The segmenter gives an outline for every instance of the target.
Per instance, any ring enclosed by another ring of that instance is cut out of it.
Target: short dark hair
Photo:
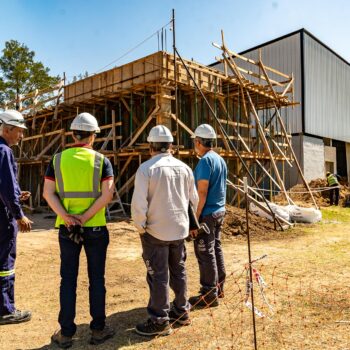
[[[205,147],[208,148],[212,148],[214,144],[214,139],[209,139],[198,137],[196,137],[201,144]]]
[[[78,140],[82,140],[87,138],[96,133],[94,132],[85,131],[77,130],[73,130],[73,134]]]
[[[153,142],[149,144],[151,146],[153,151],[164,153],[168,150],[170,149],[171,143],[167,142]]]

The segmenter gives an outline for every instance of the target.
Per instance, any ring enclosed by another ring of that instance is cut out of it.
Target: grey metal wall
[[[305,75],[305,132],[315,135],[334,139],[347,142],[350,142],[350,66],[306,33],[304,35],[304,51],[305,63],[304,67]]]
[[[261,55],[263,63],[266,65],[276,69],[286,74],[294,74],[295,81],[294,86],[295,89],[294,96],[295,101],[301,102],[301,50],[300,31],[298,33],[261,47]],[[302,121],[301,106],[299,105],[293,108],[288,108],[286,113],[289,126],[289,131],[292,133],[302,133]],[[245,52],[243,55],[257,61],[259,58],[259,49]],[[244,62],[241,59],[236,62],[243,68],[248,68],[253,71],[251,64],[246,67]],[[222,63],[215,66],[215,68],[223,70]],[[270,77],[275,80],[276,76],[274,74],[269,72]]]

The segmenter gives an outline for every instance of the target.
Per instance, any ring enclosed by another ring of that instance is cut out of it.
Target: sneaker
[[[135,329],[137,334],[148,336],[155,336],[159,335],[164,336],[171,334],[173,330],[172,329],[168,321],[164,322],[165,323],[159,324],[154,322],[150,319],[148,319],[145,323],[141,323],[137,325],[136,325]]]
[[[72,337],[64,336],[61,332],[61,330],[59,330],[54,333],[51,338],[52,342],[56,344],[60,348],[65,349],[70,348],[73,344],[73,342]]]
[[[192,306],[192,308],[200,308],[213,307],[217,307],[219,304],[217,297],[212,297],[206,296],[199,294],[201,295],[191,297],[189,298],[189,302]]]
[[[218,298],[222,298],[221,299],[225,297],[225,295],[223,291],[219,293]]]
[[[101,344],[105,342],[107,340],[111,338],[115,335],[115,330],[110,327],[106,325],[105,326],[103,330],[97,330],[93,329],[90,341],[90,344],[95,345]]]
[[[29,321],[31,319],[31,315],[32,316],[30,311],[24,311],[16,310],[12,313],[7,315],[0,316],[0,325],[11,324],[15,324]]]
[[[177,324],[184,326],[187,326],[191,324],[192,322],[189,316],[188,312],[185,313],[181,315],[175,314],[177,313],[173,310],[170,310],[169,313],[169,317],[171,322]]]

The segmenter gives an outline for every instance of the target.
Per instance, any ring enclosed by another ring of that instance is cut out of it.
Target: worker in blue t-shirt
[[[210,230],[209,234],[203,233],[191,232],[191,235],[195,237],[194,244],[195,253],[199,264],[201,289],[200,294],[189,299],[190,303],[195,307],[218,306],[218,297],[224,297],[223,288],[226,275],[224,261],[223,253],[221,245],[221,229],[225,214],[227,169],[227,166],[223,158],[213,151],[213,145],[216,138],[216,134],[213,128],[207,124],[202,124],[196,128],[194,135],[194,147],[197,154],[201,158],[194,171],[194,175],[199,197],[199,202],[196,215],[201,223],[206,223]]]

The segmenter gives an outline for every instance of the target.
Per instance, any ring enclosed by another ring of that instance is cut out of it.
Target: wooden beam
[[[127,147],[131,147],[133,145],[144,130],[154,117],[154,116],[158,111],[161,108],[158,106],[156,106],[151,112],[144,123],[141,126],[135,133],[133,137],[127,146]]]
[[[118,193],[120,197],[125,193],[123,192],[126,192],[129,187],[129,186],[133,187],[134,180],[136,176],[136,172],[132,177],[129,178],[119,190]]]
[[[37,155],[35,159],[38,160],[55,144],[61,137],[61,131],[47,146],[43,149],[41,153]]]
[[[178,118],[173,114],[171,114],[171,117],[176,121],[177,121],[178,124],[192,136],[194,136],[194,132],[184,123]]]
[[[126,161],[122,168],[118,173],[118,175],[115,180],[115,184],[119,183],[118,182],[121,178],[121,177],[124,173],[128,167],[131,161],[133,160],[134,156],[132,155],[130,155]]]

